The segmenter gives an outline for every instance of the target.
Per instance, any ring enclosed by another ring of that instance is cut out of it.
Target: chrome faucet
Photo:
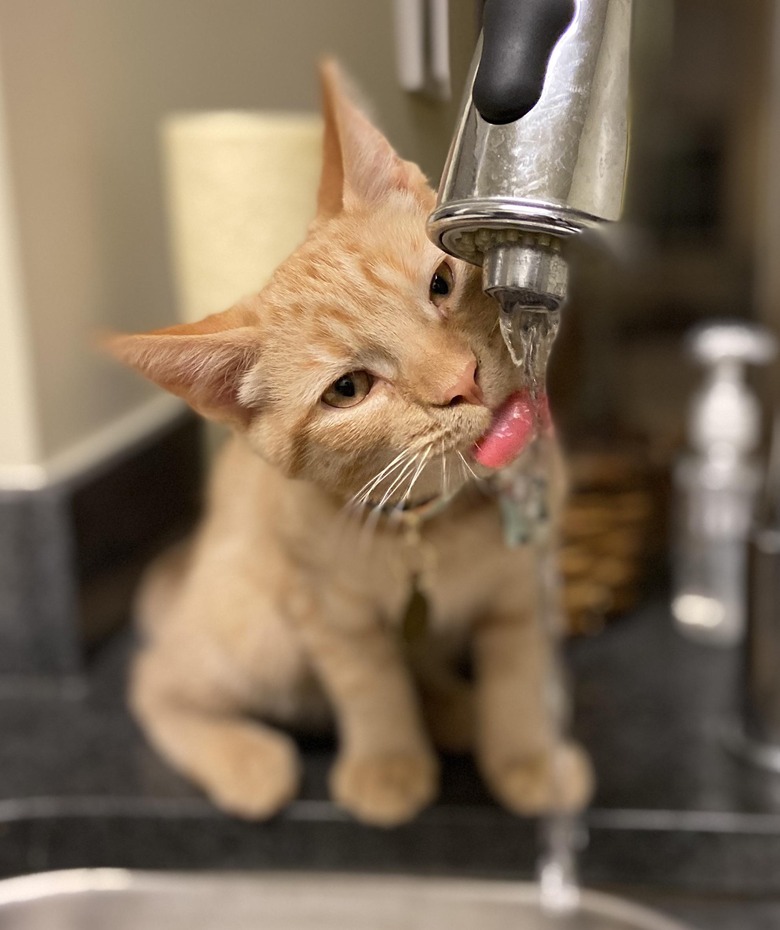
[[[446,253],[483,267],[483,289],[498,300],[505,314],[517,306],[555,314],[567,298],[568,262],[561,246],[567,238],[620,217],[626,170],[628,142],[628,66],[632,0],[486,0],[483,27],[468,81],[463,110],[444,170],[435,211],[429,219],[429,235]]]

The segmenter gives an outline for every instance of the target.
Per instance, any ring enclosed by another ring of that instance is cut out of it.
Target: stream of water
[[[570,912],[578,907],[580,896],[577,868],[577,850],[583,831],[579,819],[565,811],[565,787],[558,749],[565,740],[569,725],[569,702],[560,650],[561,637],[565,626],[562,603],[562,587],[558,566],[558,535],[556,521],[551,518],[552,476],[555,471],[555,446],[550,426],[546,395],[546,375],[548,359],[558,329],[559,313],[524,306],[505,299],[501,301],[500,322],[503,336],[515,364],[521,369],[536,415],[535,438],[508,476],[501,494],[501,501],[509,544],[529,542],[535,546],[537,559],[537,616],[546,640],[549,666],[546,682],[545,706],[549,717],[548,735],[553,763],[552,776],[553,810],[543,819],[540,839],[542,848],[538,867],[542,908],[549,912]]]

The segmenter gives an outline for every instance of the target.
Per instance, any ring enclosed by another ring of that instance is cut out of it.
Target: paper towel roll
[[[321,160],[322,122],[318,114],[228,111],[169,116],[163,124],[164,162],[174,270],[181,319],[191,321],[224,309],[243,296],[261,289],[277,266],[304,238],[306,227],[314,215]]]

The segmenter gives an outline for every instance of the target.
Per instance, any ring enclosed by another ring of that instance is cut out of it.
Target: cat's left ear
[[[324,122],[323,163],[318,196],[318,215],[327,218],[353,206],[375,203],[385,199],[392,191],[404,191],[412,194],[427,205],[433,193],[425,177],[416,165],[400,158],[383,134],[371,123],[350,98],[343,75],[334,60],[325,60],[320,67]]]
[[[197,323],[178,325],[146,333],[112,335],[103,340],[104,347],[120,361],[135,369],[166,390],[185,399],[196,411],[210,418],[243,427],[248,423],[254,412],[242,398],[241,392],[244,376],[258,361],[260,353],[259,315],[248,307],[240,305],[224,312],[212,315]]]

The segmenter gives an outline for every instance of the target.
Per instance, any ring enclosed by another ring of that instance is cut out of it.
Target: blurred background
[[[202,444],[196,425],[180,405],[105,358],[94,348],[95,333],[108,329],[140,331],[220,309],[264,281],[273,242],[226,249],[239,268],[234,279],[214,281],[208,242],[192,230],[215,204],[190,214],[206,176],[237,143],[219,147],[240,123],[188,122],[187,113],[246,110],[300,114],[301,162],[308,195],[292,183],[301,233],[316,179],[318,90],[315,62],[325,53],[339,57],[371,105],[374,117],[403,157],[417,161],[435,185],[442,170],[478,30],[481,3],[470,0],[426,4],[397,0],[0,0],[0,671],[0,692],[53,678],[84,682],[93,655],[127,620],[131,588],[149,554],[190,525],[198,509]],[[632,143],[625,225],[605,242],[583,241],[551,373],[552,404],[573,463],[575,486],[566,574],[574,629],[593,634],[643,600],[650,575],[656,600],[668,555],[671,472],[686,442],[686,409],[701,374],[685,350],[684,334],[696,323],[734,317],[759,322],[780,337],[780,22],[775,0],[637,0],[632,83]],[[767,421],[780,397],[776,364],[751,375]],[[631,513],[628,526],[612,521],[618,498]],[[280,248],[274,264],[294,245],[295,228]],[[597,566],[607,561],[612,571],[599,580]]]

